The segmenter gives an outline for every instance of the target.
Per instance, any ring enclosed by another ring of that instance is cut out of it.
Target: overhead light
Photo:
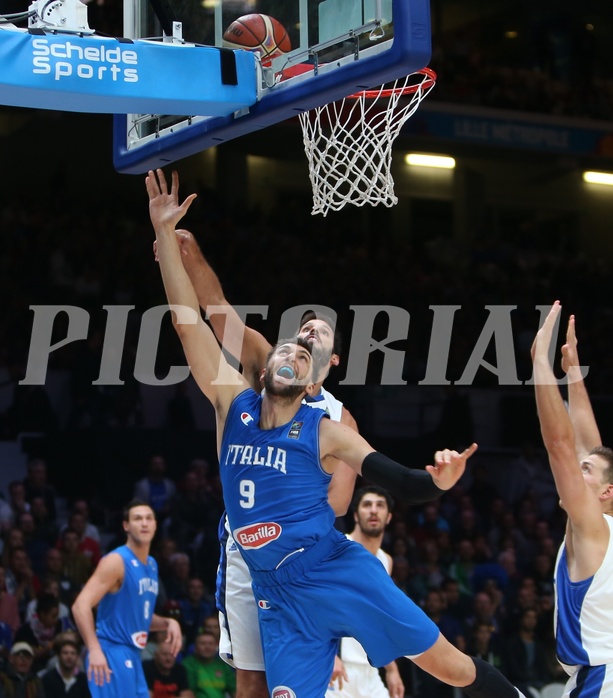
[[[510,39],[514,39],[518,38],[518,32],[515,30],[508,30],[504,32],[504,34],[505,38]]]
[[[590,171],[585,171],[583,174],[583,178],[585,182],[593,184],[599,184],[613,186],[613,173],[606,172]]]
[[[405,156],[405,160],[406,164],[415,166],[439,168],[450,169],[454,169],[456,164],[455,159],[449,156],[444,156],[425,154],[411,153]]]
[[[593,31],[594,29],[594,25],[590,23],[588,23],[585,28],[586,28],[587,31]]]

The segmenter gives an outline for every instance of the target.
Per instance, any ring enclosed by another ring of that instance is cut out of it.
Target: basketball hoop
[[[397,203],[391,171],[392,146],[403,125],[415,112],[421,102],[435,85],[436,73],[428,68],[424,68],[396,81],[390,87],[382,86],[377,89],[360,92],[299,115],[313,192],[313,214],[322,213],[325,217],[329,210],[339,210],[349,203],[359,206],[383,204],[389,208]]]

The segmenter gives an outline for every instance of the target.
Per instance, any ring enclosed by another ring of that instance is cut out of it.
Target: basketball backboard
[[[223,33],[236,18],[253,13],[266,14],[278,20],[286,30],[291,43],[291,50],[274,58],[270,65],[258,65],[258,98],[255,105],[229,116],[132,114],[116,116],[114,126],[114,160],[117,171],[136,174],[165,165],[246,133],[257,130],[358,91],[375,87],[426,66],[430,60],[431,42],[429,0],[169,0],[170,6],[163,0],[136,0],[125,3],[124,35],[131,38],[160,38],[163,32],[158,17],[173,17],[182,22],[183,40],[223,48]],[[207,76],[193,76],[193,80],[205,80]]]

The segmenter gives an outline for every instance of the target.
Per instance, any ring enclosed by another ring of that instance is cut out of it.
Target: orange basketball
[[[254,13],[242,16],[232,22],[224,32],[223,39],[225,47],[253,50],[259,50],[263,66],[270,65],[272,58],[287,52],[291,50],[291,43],[286,30],[280,22],[274,18],[267,15]]]

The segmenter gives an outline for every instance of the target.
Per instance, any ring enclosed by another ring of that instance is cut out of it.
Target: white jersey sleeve
[[[321,387],[320,392],[317,396],[311,397],[306,397],[303,402],[313,408],[324,410],[328,415],[332,421],[341,421],[343,407],[343,403],[336,398],[329,392],[325,388]]]

